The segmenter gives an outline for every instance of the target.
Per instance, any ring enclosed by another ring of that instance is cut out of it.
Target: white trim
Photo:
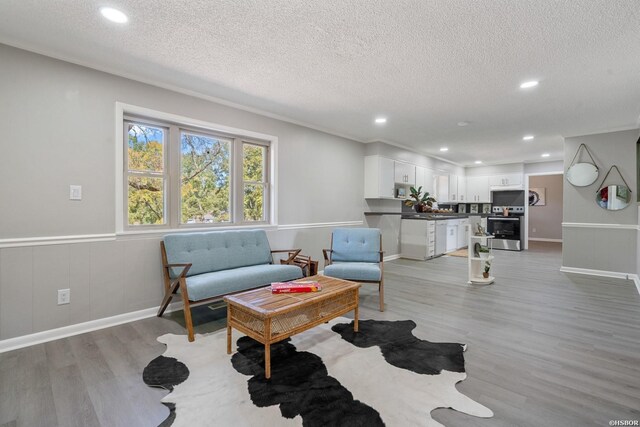
[[[393,260],[400,259],[401,257],[401,255],[399,254],[395,254],[393,255],[385,256],[383,259],[384,262],[392,261]]]
[[[352,221],[334,222],[320,223],[298,224],[288,224],[278,225],[277,228],[279,230],[304,229],[313,228],[336,227],[351,226],[360,226],[364,224],[364,221],[361,220],[357,221]]]
[[[0,248],[22,247],[33,246],[41,246],[65,244],[97,242],[108,241],[112,241],[116,239],[116,234],[112,233],[107,234],[75,235],[61,236],[39,237],[22,238],[4,239],[0,239]]]
[[[636,274],[631,274],[630,273],[629,278],[633,280],[639,294],[640,294],[640,277]]]
[[[603,277],[607,277],[624,279],[633,281],[640,295],[640,279],[637,274],[599,270],[588,269],[582,268],[561,266],[560,271],[566,273],[570,273],[587,275]]]
[[[0,353],[14,350],[46,342],[110,327],[139,320],[156,316],[159,307],[152,307],[145,309],[81,323],[44,331],[0,341]],[[169,305],[165,313],[182,309],[182,302],[177,302]]]
[[[262,224],[248,225],[241,225],[210,227],[185,227],[177,229],[149,229],[116,233],[58,236],[45,236],[22,238],[0,239],[0,249],[5,248],[35,246],[42,246],[66,244],[99,242],[140,238],[148,238],[161,237],[167,234],[178,233],[217,231],[245,229],[263,229],[267,231],[305,229],[331,227],[354,226],[362,226],[365,222],[361,220],[359,221],[348,221],[319,223],[299,224],[271,225]]]
[[[616,229],[639,230],[640,226],[632,224],[618,224],[596,223],[583,223],[563,222],[561,227],[574,228],[589,228],[612,229]]]
[[[562,243],[563,240],[561,239],[540,238],[531,238],[531,237],[527,240],[532,241],[551,242],[555,242]]]

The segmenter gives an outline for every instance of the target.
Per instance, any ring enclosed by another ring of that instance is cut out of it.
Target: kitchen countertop
[[[491,214],[483,213],[458,213],[454,212],[448,213],[429,213],[397,212],[390,212],[382,211],[380,212],[364,212],[365,216],[395,215],[400,215],[402,219],[431,220],[437,220],[456,219],[467,218],[471,216],[476,216],[487,217]]]

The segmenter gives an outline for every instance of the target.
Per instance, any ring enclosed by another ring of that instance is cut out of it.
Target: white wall
[[[267,231],[273,248],[299,247],[316,259],[321,259],[321,249],[327,246],[334,223],[358,223],[363,221],[363,144],[299,126],[31,53],[0,44],[0,126],[3,130],[0,146],[0,204],[0,340],[156,306],[160,304],[162,293],[159,242],[162,234],[115,236],[115,229],[115,127],[115,105],[117,101],[232,127],[273,135],[279,137],[278,182],[278,224],[284,228]],[[83,201],[68,201],[69,184],[83,185]],[[57,306],[56,290],[71,288],[71,304]]]

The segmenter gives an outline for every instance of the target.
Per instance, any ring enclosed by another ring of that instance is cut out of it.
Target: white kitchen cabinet
[[[489,182],[489,176],[468,176],[466,179],[466,192],[467,194],[466,203],[491,203],[491,198]]]
[[[391,159],[376,155],[365,156],[364,197],[376,199],[382,198],[395,199],[395,185],[394,181],[395,165],[395,161]]]
[[[435,185],[435,189],[436,199],[439,204],[447,203],[450,201],[449,194],[450,191],[449,186],[449,175],[436,175],[434,179]]]
[[[416,173],[415,186],[416,189],[422,187],[422,191],[424,191],[425,183],[424,184],[425,178],[425,168],[416,165],[415,169]]]
[[[412,164],[396,161],[394,161],[394,171],[395,183],[409,185],[413,186],[416,182],[416,166]]]
[[[450,174],[449,177],[449,201],[451,202],[455,202],[459,201],[458,196],[458,176],[456,175]]]
[[[418,260],[425,260],[434,257],[435,253],[435,221],[412,219],[402,219],[401,224],[400,237],[401,257]]]
[[[465,177],[461,176],[459,176],[457,182],[458,187],[457,191],[458,197],[458,201],[461,203],[465,203],[467,202],[466,191],[466,181]]]
[[[415,185],[416,189],[422,186],[422,192],[429,192],[430,196],[434,196],[434,175],[432,170],[420,166],[416,166],[416,181]]]
[[[446,253],[454,251],[457,249],[458,241],[457,233],[458,233],[459,220],[447,220],[446,233]]]
[[[490,176],[489,179],[489,183],[490,187],[522,187],[523,182],[523,178],[522,174],[516,174],[505,174]]]
[[[468,244],[469,222],[469,218],[459,219],[457,239],[457,249],[465,248]]]

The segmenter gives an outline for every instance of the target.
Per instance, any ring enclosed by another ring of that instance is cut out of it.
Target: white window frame
[[[115,214],[116,234],[140,234],[151,233],[164,234],[174,232],[251,228],[277,228],[277,162],[278,140],[276,136],[236,128],[120,102],[116,102],[115,107],[115,182]],[[266,196],[264,203],[265,221],[241,221],[214,225],[210,224],[180,224],[180,185],[175,176],[180,176],[180,134],[181,130],[209,133],[230,139],[236,139],[239,143],[234,142],[231,152],[231,219],[239,219],[243,214],[243,169],[235,166],[242,163],[235,160],[239,154],[241,160],[243,143],[267,146],[266,176],[267,180],[265,192]],[[167,179],[165,186],[165,211],[166,225],[128,225],[128,206],[125,200],[128,191],[125,179],[127,171],[124,136],[125,132],[124,121],[132,118],[156,126],[167,127],[167,124],[175,125],[179,131],[165,137],[169,139],[164,150]]]

